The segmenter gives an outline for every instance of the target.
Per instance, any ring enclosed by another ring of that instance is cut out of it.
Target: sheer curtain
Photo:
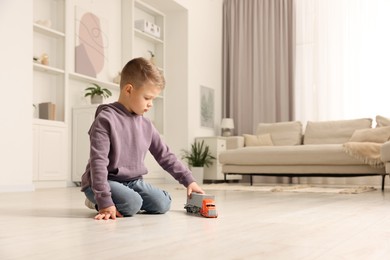
[[[294,18],[293,1],[289,0],[225,0],[223,6],[223,117],[233,117],[235,124],[235,134],[253,133],[258,123],[265,122],[287,121],[292,119],[293,115],[294,55],[295,48],[294,31]]]
[[[388,29],[390,22],[390,1],[386,0],[296,0],[296,42],[295,119],[304,121],[317,120],[347,119],[361,117],[369,117],[373,118],[378,114],[390,117],[390,111],[387,104],[390,92],[389,66],[390,54],[390,39]]]

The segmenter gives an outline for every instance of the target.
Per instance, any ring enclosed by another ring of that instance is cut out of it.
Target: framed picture
[[[201,126],[204,127],[214,128],[214,89],[208,87],[202,86],[200,86],[200,102]]]

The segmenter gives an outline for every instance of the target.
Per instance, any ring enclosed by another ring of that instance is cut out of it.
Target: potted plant
[[[213,164],[213,160],[216,159],[211,153],[209,149],[209,146],[204,144],[204,143],[203,139],[201,143],[196,141],[191,145],[191,149],[190,151],[186,150],[183,150],[183,152],[182,159],[186,160],[191,169],[193,175],[198,183],[203,183],[203,177],[204,167],[207,167],[212,165]]]
[[[86,88],[85,91],[87,91],[84,96],[86,97],[89,96],[91,97],[91,104],[100,104],[103,102],[103,98],[107,98],[111,96],[112,96],[112,92],[106,88],[103,88],[99,85],[95,83],[90,83],[90,85],[94,85],[93,86]]]

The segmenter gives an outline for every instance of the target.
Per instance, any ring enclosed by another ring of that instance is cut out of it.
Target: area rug
[[[356,194],[378,190],[374,187],[370,186],[356,186],[340,187],[342,186],[334,187],[327,186],[309,185],[285,185],[281,186],[261,185],[253,185],[253,186],[242,184],[224,184],[204,184],[201,186],[203,190],[207,191],[208,190],[238,191],[248,191],[271,192],[291,192],[314,193],[327,193],[350,194]]]

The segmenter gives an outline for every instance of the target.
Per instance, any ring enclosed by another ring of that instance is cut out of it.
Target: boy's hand
[[[187,191],[187,196],[190,198],[191,193],[194,192],[196,193],[205,194],[205,193],[196,182],[192,182],[189,186],[188,184]]]
[[[111,218],[111,219],[115,220],[117,216],[118,217],[123,217],[123,215],[118,211],[117,210],[115,206],[111,206],[103,209],[100,209],[98,214],[93,218],[96,220],[103,220],[101,219],[107,220]]]

